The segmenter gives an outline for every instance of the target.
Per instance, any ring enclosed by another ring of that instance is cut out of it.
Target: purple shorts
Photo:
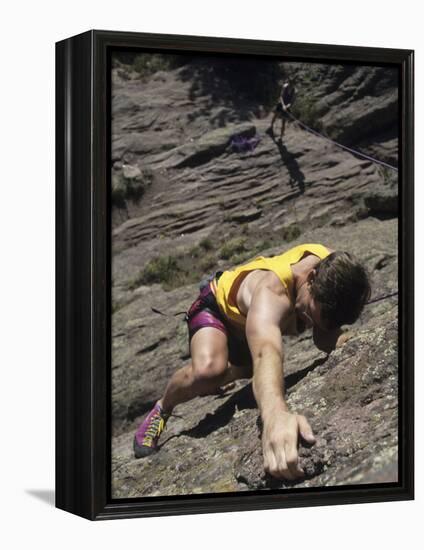
[[[207,282],[201,289],[198,297],[191,306],[186,315],[189,333],[189,343],[195,333],[202,328],[209,327],[215,328],[223,332],[227,336],[229,353],[229,361],[235,365],[247,366],[252,364],[252,360],[246,339],[237,337],[231,329],[220,311],[209,282]]]

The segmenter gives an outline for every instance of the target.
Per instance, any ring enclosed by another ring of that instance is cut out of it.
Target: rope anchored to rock
[[[353,154],[363,158],[372,162],[378,164],[395,171],[398,171],[398,168],[394,166],[375,158],[360,152],[344,145],[328,137],[313,129],[304,123],[288,111],[286,111],[287,115],[295,122],[304,129],[315,135],[324,139],[345,150]]]

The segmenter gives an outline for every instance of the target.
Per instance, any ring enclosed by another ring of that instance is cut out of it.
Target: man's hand
[[[342,333],[337,340],[336,347],[337,348],[341,347],[342,346],[353,336],[353,332],[349,331]]]
[[[290,413],[286,411],[282,411],[274,415],[264,422],[262,440],[264,463],[264,468],[266,472],[275,477],[281,479],[294,480],[304,476],[304,472],[299,464],[298,455],[298,442],[299,434],[308,444],[315,444],[315,438],[308,422],[304,416]]]

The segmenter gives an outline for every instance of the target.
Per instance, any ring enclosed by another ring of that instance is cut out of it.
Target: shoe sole
[[[157,452],[157,449],[150,447],[144,446],[140,446],[137,442],[136,438],[134,437],[133,445],[134,453],[136,459],[145,458],[145,457],[150,456],[156,452]]]

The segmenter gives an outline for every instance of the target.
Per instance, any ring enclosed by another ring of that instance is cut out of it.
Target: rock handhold
[[[230,215],[230,220],[239,223],[245,223],[253,221],[260,218],[262,214],[262,210],[257,208],[252,208],[250,209],[234,213]]]

